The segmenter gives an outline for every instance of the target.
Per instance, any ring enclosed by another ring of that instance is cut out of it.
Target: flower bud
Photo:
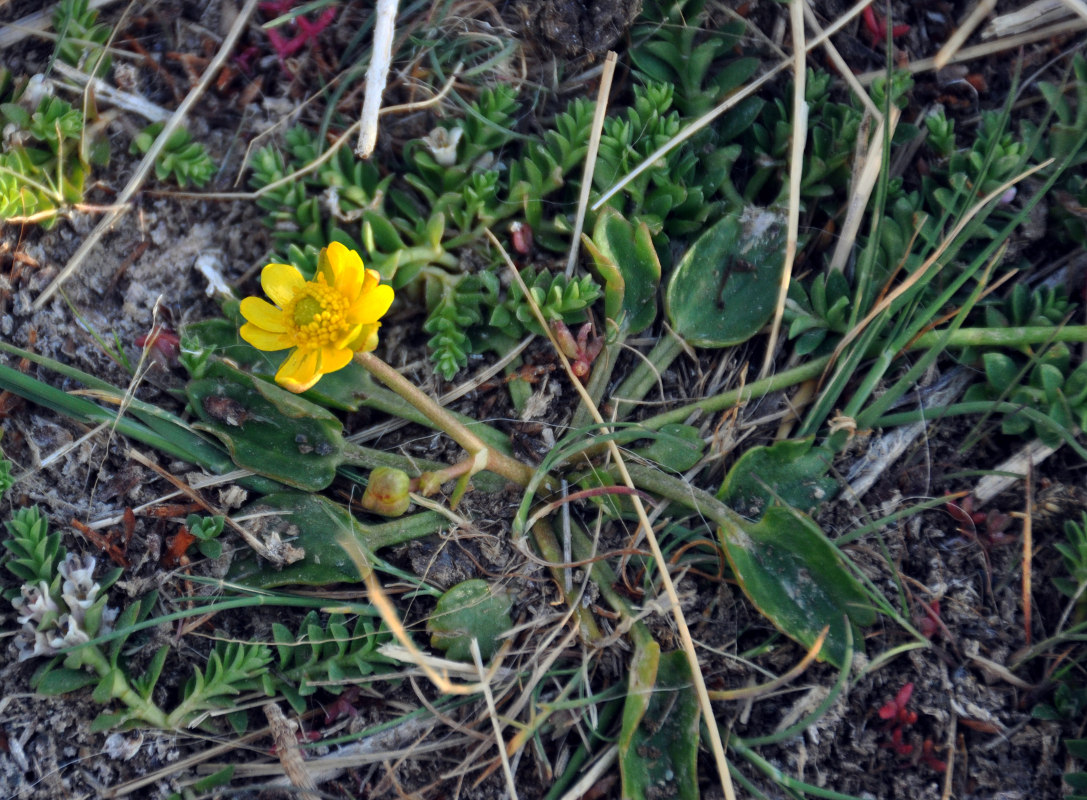
[[[370,512],[389,517],[398,517],[406,512],[410,503],[409,493],[411,480],[405,472],[397,468],[379,467],[371,472],[368,485],[362,499],[362,506]]]

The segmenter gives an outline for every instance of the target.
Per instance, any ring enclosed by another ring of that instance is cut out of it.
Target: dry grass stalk
[[[982,30],[981,35],[983,39],[999,38],[1018,34],[1033,30],[1039,27],[1065,19],[1073,13],[1061,0],[1037,0],[1026,7],[996,17]]]
[[[981,0],[960,24],[958,27],[933,58],[934,68],[938,70],[943,68],[958,51],[967,39],[996,6],[996,0]]]
[[[1087,20],[1087,3],[1084,3],[1083,0],[1063,0],[1064,6],[1076,14],[1080,16],[1082,20]]]
[[[797,252],[800,208],[800,191],[803,175],[804,157],[808,126],[808,106],[805,100],[806,84],[806,54],[803,12],[806,0],[790,0],[790,18],[794,57],[793,112],[791,136],[788,208],[785,253],[771,328],[759,377],[766,378],[773,367],[788,289]]]
[[[1064,37],[1087,29],[1087,20],[1076,19],[1041,28],[1035,28],[1021,34],[1006,37],[992,42],[961,49],[947,63],[959,63],[984,58],[1009,50],[1014,50],[1026,45],[1056,37]],[[935,58],[925,58],[912,61],[900,68],[912,74],[917,74],[935,69]],[[860,83],[867,85],[876,79],[885,76],[885,70],[874,70],[858,76]]]
[[[1029,461],[1025,481],[1024,491],[1025,499],[1025,508],[1022,515],[1023,527],[1021,566],[1022,573],[1021,580],[1021,599],[1022,603],[1025,646],[1029,648],[1032,643],[1032,606],[1031,587],[1033,547],[1033,498],[1032,483],[1033,466]]]
[[[576,264],[584,221],[588,205],[594,171],[613,78],[618,57],[614,51],[608,51],[603,67],[584,165],[579,199],[569,253],[565,273],[568,277],[572,275]]]
[[[390,65],[395,22],[398,5],[398,0],[378,0],[376,9],[371,59],[366,75],[366,87],[364,101],[359,124],[359,138],[354,152],[361,158],[369,158],[375,148],[378,131],[378,121],[382,97],[386,84]]]
[[[849,66],[829,38],[823,41],[822,45],[827,56],[856,98],[865,108],[870,115],[878,120],[882,120],[883,114],[860,83]],[[817,36],[822,36],[823,30],[808,2],[804,2],[803,9],[806,23]]]
[[[483,694],[494,731],[495,743],[498,749],[510,799],[517,800],[518,796],[514,778],[502,733],[503,726],[499,718],[495,702],[486,671],[484,667],[478,641],[474,636],[470,643],[470,649],[480,682],[483,688]]]
[[[762,684],[749,686],[737,689],[713,691],[709,693],[711,700],[720,701],[728,701],[749,700],[761,697],[787,685],[801,675],[818,657],[829,630],[829,626],[825,626],[801,661],[787,672],[777,678]]]
[[[300,796],[306,800],[320,800],[316,784],[308,771],[296,737],[299,726],[297,721],[288,719],[274,701],[263,704],[262,709],[268,721],[272,737],[275,744],[276,753],[291,785],[300,791]]]
[[[856,162],[862,165],[856,180],[851,186],[851,192],[844,223],[828,268],[830,270],[843,271],[855,244],[856,236],[868,205],[869,200],[881,173],[885,143],[893,137],[895,128],[900,115],[900,109],[891,105],[889,130],[885,129],[884,121],[880,121],[872,138],[870,149],[861,154]],[[858,137],[858,147],[864,147],[869,144],[862,137]]]

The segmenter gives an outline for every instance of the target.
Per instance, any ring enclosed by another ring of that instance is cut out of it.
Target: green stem
[[[553,578],[563,594],[566,595],[564,584],[564,569],[558,565],[565,561],[562,549],[556,537],[550,521],[546,519],[540,519],[531,528],[534,540],[541,556],[551,564],[549,568]],[[581,603],[581,591],[575,591],[575,593],[565,596],[566,601],[571,606],[584,640],[590,642],[601,642],[604,637],[593,616]]]
[[[1087,451],[1075,438],[1070,431],[1057,423],[1041,411],[1012,402],[977,401],[959,403],[946,406],[887,415],[876,421],[876,427],[892,427],[949,416],[1002,413],[1013,414],[1021,414],[1033,423],[1053,431],[1081,457],[1087,460]]]
[[[83,664],[90,667],[102,678],[110,677],[111,681],[110,697],[122,702],[139,718],[153,726],[162,729],[171,729],[167,715],[152,702],[143,698],[133,689],[120,669],[114,668],[101,650],[94,646],[86,646],[79,656]]]
[[[646,428],[657,429],[666,424],[682,422],[695,412],[714,413],[728,409],[744,401],[764,396],[817,377],[830,362],[830,356],[823,356],[796,367],[736,389],[712,396],[648,418],[641,423]],[[948,336],[945,346],[950,349],[961,349],[969,347],[1018,347],[1049,342],[1087,342],[1087,326],[1065,326],[1060,328],[1046,327],[979,328],[962,328]],[[911,351],[930,348],[940,342],[941,338],[947,336],[947,331],[936,330],[920,335],[907,349]],[[870,348],[869,357],[877,355],[882,348],[882,342]]]
[[[799,366],[751,383],[741,388],[724,392],[648,418],[640,423],[647,429],[658,429],[666,424],[681,423],[696,412],[711,414],[731,408],[744,401],[760,397],[818,377],[829,362],[829,355],[809,361]]]
[[[631,373],[619,386],[612,395],[615,406],[615,418],[621,420],[634,408],[634,403],[643,399],[659,380],[661,374],[678,356],[683,350],[683,340],[676,334],[668,332],[659,339],[652,349]]]

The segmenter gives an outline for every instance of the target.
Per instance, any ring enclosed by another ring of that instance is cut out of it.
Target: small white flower
[[[52,655],[56,652],[50,645],[46,634],[36,629],[33,624],[27,622],[15,637],[15,643],[18,650],[18,661],[21,662],[39,656],[47,656]]]
[[[436,127],[422,140],[432,154],[439,165],[448,167],[456,163],[457,155],[457,146],[463,135],[463,129],[459,127],[451,129]]]
[[[55,636],[49,640],[49,645],[56,650],[90,642],[90,638],[75,619],[69,615],[64,615],[58,621],[58,628],[65,631],[62,636]]]
[[[99,636],[113,630],[113,624],[119,615],[119,609],[106,606],[104,609],[101,618],[101,624],[99,630]]]
[[[36,623],[40,623],[48,612],[59,612],[59,608],[50,595],[45,581],[40,581],[38,586],[32,586],[24,584],[21,588],[22,597],[13,599],[12,604],[16,609],[23,612],[17,617],[20,624],[27,623],[32,620]]]
[[[77,609],[86,610],[96,601],[100,586],[93,581],[93,573],[97,560],[93,557],[87,557],[85,564],[77,555],[69,553],[63,563],[59,565],[58,570],[65,579],[62,588],[62,598],[73,613]]]

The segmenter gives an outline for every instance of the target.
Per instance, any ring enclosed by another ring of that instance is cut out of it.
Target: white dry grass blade
[[[182,123],[191,108],[204,93],[219,70],[233,51],[235,45],[257,5],[258,0],[247,0],[217,52],[198,82],[190,91],[170,118],[166,122],[163,129],[137,167],[132,177],[117,198],[116,203],[119,207],[103,217],[73,255],[66,266],[35,300],[32,306],[32,311],[40,311],[48,300],[80,266],[99,241],[129,210],[128,202],[142,185],[170,136]]]
[[[1031,467],[1039,465],[1057,451],[1063,443],[1056,448],[1050,447],[1035,439],[1023,447],[979,480],[972,493],[976,501],[976,507],[980,508],[1023,479]],[[1078,431],[1073,428],[1073,434]]]
[[[390,67],[395,23],[399,0],[378,0],[376,11],[370,63],[367,70],[364,101],[360,119],[359,138],[354,152],[361,158],[369,158],[375,148],[378,132],[378,121],[383,93],[386,86],[388,73]]]
[[[437,401],[439,405],[446,406],[477,389],[482,385],[496,376],[524,352],[528,345],[535,339],[535,335],[529,334],[499,360],[480,371],[454,388],[438,397]],[[366,428],[347,437],[347,441],[358,443],[379,439],[409,424],[407,420],[394,417],[386,421]]]
[[[981,0],[975,6],[933,58],[933,65],[936,70],[942,69],[959,50],[973,32],[995,8],[997,0]]]
[[[1009,36],[1029,31],[1065,18],[1074,14],[1061,0],[1037,0],[1029,5],[1015,11],[999,15],[989,22],[981,32],[982,40]]]
[[[1073,12],[1081,17],[1081,19],[1087,21],[1087,3],[1084,3],[1083,0],[1063,0],[1064,5]]]
[[[616,52],[609,51],[604,62],[594,115],[592,122],[582,178],[579,200],[565,273],[567,277],[572,276],[576,264],[585,217],[590,195],[592,180],[598,153],[601,135],[607,109],[617,58]]]
[[[611,745],[560,798],[560,800],[581,800],[605,775],[614,771],[614,765],[618,758],[618,745]]]
[[[171,112],[149,101],[140,95],[124,91],[114,87],[102,80],[94,77],[57,59],[52,67],[61,75],[80,86],[89,86],[97,100],[123,110],[142,116],[150,122],[160,122],[169,118]],[[65,90],[72,90],[71,86],[65,82],[52,80],[53,86]]]
[[[1003,51],[1016,49],[1023,46],[1055,37],[1064,37],[1087,29],[1087,20],[1073,19],[1042,28],[1038,28],[983,44],[961,49],[947,63],[959,63],[987,57]],[[926,58],[912,61],[899,69],[916,74],[933,70],[935,66],[935,58]],[[856,76],[860,83],[866,85],[885,75],[885,70],[876,70]]]
[[[790,0],[790,20],[792,36],[794,81],[793,88],[793,114],[790,155],[788,210],[785,253],[773,318],[759,378],[768,376],[773,365],[789,285],[797,251],[800,207],[800,192],[808,127],[808,106],[805,100],[806,84],[806,57],[804,19],[803,11],[805,0]]]
[[[692,680],[710,739],[709,745],[714,756],[725,799],[732,800],[736,798],[725,753],[706,685],[699,664],[696,649],[665,559],[640,496],[636,492],[630,495],[639,521],[639,532],[649,544],[653,557],[657,564],[661,582],[691,670]],[[490,230],[486,228],[486,234],[503,258],[514,281],[518,283],[524,296],[529,303],[535,319],[548,336],[553,348],[569,379],[603,434],[608,432],[605,422],[580,380],[573,372],[569,361],[555,340],[546,321],[512,260],[500,242]],[[613,441],[608,441],[608,450],[626,486],[633,490],[635,486],[619,449]]]
[[[865,89],[859,82],[851,69],[832,42],[828,39],[824,39],[822,45],[828,57],[855,96],[862,104],[871,116],[878,120],[882,120],[882,110],[877,107]],[[818,37],[822,34],[823,30],[809,4],[805,1],[803,8],[806,23]]]
[[[787,69],[794,64],[794,58],[786,58],[779,62],[754,81],[731,95],[718,105],[694,121],[642,161],[637,167],[621,179],[598,199],[591,208],[596,211],[613,196],[644,172],[649,169],[659,160],[722,114],[753,94],[779,73]],[[831,25],[818,35],[807,41],[804,50],[808,51],[821,45],[858,15],[870,4],[870,0],[860,0]]]
[[[406,660],[419,666],[427,677],[440,692],[455,695],[478,694],[484,690],[484,683],[464,684],[454,683],[449,678],[447,670],[433,667],[429,656],[416,646],[407,632],[397,613],[396,609],[385,593],[367,555],[354,535],[345,531],[336,537],[336,542],[355,565],[367,588],[371,602],[377,609],[384,622],[389,626],[390,631],[407,652]],[[488,674],[492,677],[501,666],[501,659],[496,656]]]
[[[477,638],[473,637],[470,642],[470,649],[480,682],[487,709],[494,730],[495,740],[501,761],[509,795],[512,800],[518,800],[517,790],[503,735],[503,726],[499,718],[498,712],[483,663]]]
[[[881,121],[871,139],[870,148],[864,156],[862,167],[856,181],[851,187],[851,193],[844,223],[828,268],[832,271],[843,271],[852,249],[872,192],[880,175],[883,158],[884,143],[891,140],[901,111],[895,106],[891,106],[890,131],[885,133],[885,123]]]

